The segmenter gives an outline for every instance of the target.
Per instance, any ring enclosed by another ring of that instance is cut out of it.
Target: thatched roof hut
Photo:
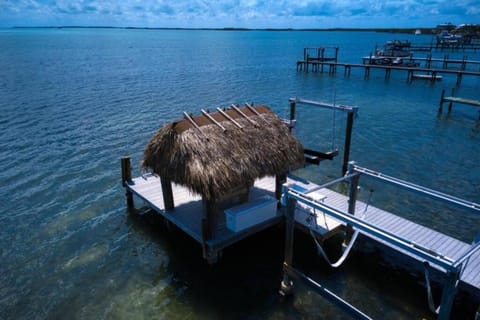
[[[151,138],[145,150],[143,166],[152,170],[159,175],[162,179],[186,186],[194,192],[200,194],[207,200],[219,199],[233,189],[246,183],[252,185],[255,179],[265,176],[271,176],[286,172],[290,167],[302,164],[304,160],[303,149],[299,141],[291,135],[286,125],[266,106],[246,106],[242,108],[232,108],[212,113],[207,113],[202,111],[202,115],[192,116],[185,114],[185,118],[165,125]]]

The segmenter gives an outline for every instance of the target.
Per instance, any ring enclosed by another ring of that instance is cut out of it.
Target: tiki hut
[[[234,106],[225,110],[219,109],[214,113],[209,113],[203,110],[200,116],[192,116],[185,113],[183,119],[167,124],[153,135],[145,149],[143,167],[151,170],[160,176],[166,209],[173,209],[174,205],[171,190],[171,182],[185,186],[195,193],[201,195],[208,206],[219,206],[224,201],[234,199],[238,202],[248,201],[248,191],[256,178],[283,175],[293,166],[301,165],[304,160],[302,145],[290,133],[288,127],[266,106],[246,106],[241,108]]]

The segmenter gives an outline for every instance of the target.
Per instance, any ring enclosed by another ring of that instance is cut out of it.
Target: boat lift
[[[358,113],[358,106],[350,106],[314,101],[297,98],[289,98],[290,106],[290,112],[289,127],[291,131],[294,126],[296,106],[297,104],[301,104],[330,109],[335,113],[336,111],[347,112],[347,120],[344,145],[344,149],[342,170],[342,174],[345,174],[348,164],[349,158],[354,116]],[[324,152],[308,149],[304,149],[305,159],[307,163],[318,165],[322,160],[331,160],[338,155],[338,149],[335,149],[332,145],[332,150]]]
[[[284,296],[292,293],[293,285],[292,278],[301,280],[325,298],[339,307],[357,319],[372,319],[364,313],[292,266],[293,259],[294,215],[297,202],[304,204],[340,221],[369,238],[382,242],[404,254],[415,256],[427,266],[431,265],[446,273],[446,278],[442,294],[440,306],[435,311],[441,320],[449,319],[454,299],[462,272],[473,255],[480,252],[480,233],[466,251],[455,259],[450,258],[429,249],[423,247],[408,239],[374,225],[355,215],[355,208],[359,179],[361,175],[370,177],[385,183],[393,185],[470,211],[480,215],[480,205],[476,203],[467,201],[414,184],[355,165],[355,162],[349,162],[347,173],[342,177],[319,186],[315,189],[319,190],[341,182],[349,182],[348,213],[328,205],[324,202],[316,200],[284,183],[283,190],[282,204],[286,207],[286,227],[284,268],[284,274],[280,292]],[[431,301],[431,292],[429,292],[429,305]],[[429,283],[427,279],[427,286],[429,290]]]

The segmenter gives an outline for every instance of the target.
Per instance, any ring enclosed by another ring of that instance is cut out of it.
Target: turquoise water
[[[305,46],[331,45],[340,47],[339,60],[357,63],[377,45],[396,37],[430,43],[431,37],[375,33],[323,32],[245,32],[67,29],[26,29],[22,30],[0,30],[0,153],[1,157],[0,250],[0,317],[5,319],[58,318],[111,318],[209,319],[222,318],[277,319],[344,318],[341,312],[299,284],[294,301],[279,301],[277,291],[281,277],[283,234],[275,229],[226,249],[221,263],[213,267],[206,266],[200,256],[200,246],[179,232],[170,230],[149,213],[140,217],[128,215],[120,179],[120,156],[131,155],[135,175],[139,173],[143,149],[151,135],[164,123],[179,118],[183,111],[198,113],[200,108],[210,108],[249,101],[267,104],[282,117],[288,115],[288,98],[294,97],[359,106],[359,113],[354,125],[351,158],[363,166],[476,202],[480,202],[480,167],[478,111],[472,107],[457,105],[449,116],[436,117],[440,92],[455,85],[455,77],[445,76],[441,83],[420,82],[406,83],[406,74],[393,72],[390,80],[384,80],[384,72],[372,72],[369,80],[364,80],[362,72],[353,70],[350,78],[344,78],[342,69],[335,75],[295,72],[295,61],[301,58]],[[303,269],[321,279],[372,316],[379,318],[433,318],[427,308],[424,290],[415,280],[377,265],[375,255],[353,256],[341,271],[331,271],[316,257],[310,239],[299,237],[296,257]],[[362,190],[375,189],[371,204],[383,207],[470,242],[480,226],[480,218],[423,201],[417,197],[365,181]],[[322,150],[342,146],[345,127],[345,114],[299,106],[297,134],[305,144]],[[303,171],[298,173],[320,182],[340,176],[341,158]],[[464,77],[458,96],[479,99],[480,78]],[[469,59],[480,60],[480,53],[468,53]],[[463,57],[463,52],[450,52],[450,57]]]

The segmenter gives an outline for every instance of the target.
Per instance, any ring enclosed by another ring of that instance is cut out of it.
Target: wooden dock
[[[132,179],[125,187],[131,191],[155,211],[189,235],[198,242],[202,242],[201,220],[205,209],[200,196],[193,194],[181,186],[173,185],[174,200],[176,205],[175,209],[168,211],[164,210],[163,199],[160,180],[157,176],[149,174]],[[365,212],[366,204],[360,201],[356,201],[356,209],[357,215],[365,215],[363,219],[382,229],[399,235],[412,241],[418,246],[440,254],[454,260],[467,251],[471,245],[410,221],[383,210],[370,205]],[[343,224],[334,218],[320,214],[315,215],[316,221],[312,221],[313,213],[309,208],[297,204],[295,215],[295,221],[299,230],[308,231],[311,227],[314,233],[325,239],[339,231]],[[220,223],[218,228],[214,231],[214,235],[208,244],[217,250],[221,250],[251,235],[281,222],[283,213],[279,210],[276,217],[247,230],[238,232],[234,232],[225,227],[225,223]],[[287,185],[294,186],[299,190],[313,198],[319,199],[325,204],[343,211],[348,211],[348,197],[327,188],[317,189],[319,185],[306,181],[288,177]],[[461,277],[461,284],[469,290],[480,292],[480,252],[477,252],[471,259]],[[275,190],[275,180],[272,176],[256,180],[251,192],[251,201],[264,195],[274,196]],[[408,255],[422,262],[422,259],[414,255]]]
[[[203,245],[204,240],[202,226],[202,218],[204,217],[206,209],[201,196],[192,193],[185,187],[174,184],[172,186],[174,198],[175,208],[171,210],[165,210],[163,198],[162,187],[159,177],[152,174],[149,174],[131,179],[125,186],[125,187],[167,220],[178,227],[198,242]],[[226,227],[225,216],[221,216],[222,221],[217,221],[216,228],[211,235],[210,239],[206,240],[206,244],[212,253],[221,255],[221,250],[249,236],[267,228],[280,223],[283,217],[281,210],[277,210],[277,213],[275,217],[252,227],[238,232],[233,232]],[[298,206],[297,211],[297,223],[307,230],[310,226],[314,226],[313,230],[321,239],[326,239],[340,230],[341,224],[336,220],[331,218],[325,219],[318,217],[316,222],[311,220],[310,213],[306,208]],[[275,196],[275,177],[267,177],[265,178],[256,180],[250,192],[249,202],[251,203],[263,196],[267,195],[273,197]],[[211,262],[216,262],[213,258]]]
[[[414,75],[420,73],[430,75],[429,79],[433,82],[437,80],[439,75],[444,74],[452,74],[457,76],[456,84],[460,86],[463,76],[480,76],[480,71],[455,70],[451,69],[438,69],[418,67],[409,67],[389,65],[363,64],[344,63],[336,62],[321,62],[303,61],[297,61],[297,70],[303,70],[308,73],[308,65],[312,65],[312,70],[323,72],[324,66],[328,66],[328,73],[332,75],[336,73],[339,67],[344,67],[344,76],[349,77],[352,69],[363,69],[365,79],[369,79],[371,69],[385,70],[385,79],[389,79],[392,71],[399,71],[406,72],[407,76],[407,81],[411,82],[414,78]]]
[[[425,58],[419,57],[414,57],[412,56],[401,58],[405,61],[412,65],[417,65],[424,64],[424,68],[431,69],[434,64],[441,64],[441,69],[455,68],[457,68],[453,70],[461,70],[478,71],[478,67],[480,66],[480,61],[474,60],[469,60],[466,55],[461,58],[463,59],[451,59],[448,54],[444,55],[443,58],[433,58],[431,54],[428,54]],[[372,56],[366,56],[362,58],[362,64],[377,64],[373,62],[379,58]],[[470,66],[472,68],[467,68]]]
[[[480,107],[480,101],[478,100],[464,98],[458,97],[455,96],[455,90],[456,89],[452,88],[451,95],[446,97],[445,94],[445,89],[442,90],[442,92],[439,105],[438,113],[441,114],[443,110],[443,105],[445,102],[449,102],[448,109],[449,114],[452,111],[453,103],[458,103],[467,105],[475,107]],[[479,116],[478,120],[480,121],[480,113]]]

